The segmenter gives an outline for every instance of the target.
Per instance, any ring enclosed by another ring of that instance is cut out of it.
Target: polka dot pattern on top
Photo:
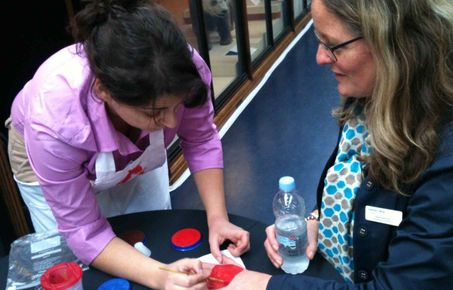
[[[347,281],[353,282],[354,267],[353,254],[353,234],[354,216],[353,205],[356,194],[363,179],[363,170],[366,165],[362,158],[370,154],[371,147],[368,132],[364,120],[364,115],[362,114],[347,121],[343,127],[342,134],[340,138],[337,155],[333,166],[328,169],[326,177],[324,181],[324,188],[321,209],[319,233],[318,237],[319,249],[321,253]]]

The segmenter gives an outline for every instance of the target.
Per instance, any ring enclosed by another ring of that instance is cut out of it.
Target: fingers
[[[204,274],[205,273],[211,273],[211,272],[213,268],[216,264],[204,262],[202,262],[202,266]]]
[[[165,289],[193,289],[193,290],[206,288],[206,280],[210,273],[210,271],[205,271],[202,262],[196,259],[183,259],[175,262],[167,266],[173,271],[168,271],[168,274],[165,285]]]
[[[280,268],[281,267],[283,263],[283,259],[282,258],[278,253],[278,251],[275,251],[273,247],[270,244],[269,240],[267,238],[265,242],[264,241],[264,246],[268,257],[271,262],[276,268]]]
[[[276,239],[275,234],[275,227],[276,226],[272,225],[266,228],[266,233],[267,237],[264,243],[264,246],[268,257],[271,262],[276,268],[280,268],[282,266],[283,262],[283,261],[282,257],[278,254],[279,245]]]
[[[177,274],[172,273],[168,277],[165,289],[205,289],[206,285],[206,278],[202,278],[200,274],[188,275],[182,274]]]
[[[177,270],[181,272],[195,274],[203,273],[203,271],[202,262],[196,259],[183,259],[179,261],[178,260],[176,264],[177,266]]]
[[[275,225],[271,225],[266,228],[266,232],[267,240],[271,249],[275,252],[278,252],[279,246],[279,244],[276,238]]]
[[[237,240],[233,240],[229,239],[233,242],[228,247],[228,249],[233,256],[237,257],[248,251],[250,248],[250,236],[249,232],[242,230],[238,233]]]
[[[227,240],[231,241],[231,243],[228,247],[228,249],[233,256],[239,256],[241,255],[250,249],[250,234],[246,231],[241,228],[236,226],[226,220],[221,222],[216,223],[210,230],[209,236],[210,248],[212,254],[221,264],[223,258],[220,250],[220,246],[223,242]]]
[[[218,241],[218,239],[214,238],[212,242],[211,239],[209,243],[210,245],[210,249],[211,253],[214,257],[219,263],[222,263],[223,256],[221,253],[220,248],[220,244],[224,242],[223,241],[221,242]]]
[[[311,260],[313,259],[316,253],[318,244],[318,238],[319,222],[315,220],[309,220],[307,223],[307,233],[308,245],[306,251],[307,257]]]
[[[206,281],[202,281],[202,282],[188,286],[180,285],[176,283],[165,285],[165,290],[203,290],[207,289],[207,283]]]

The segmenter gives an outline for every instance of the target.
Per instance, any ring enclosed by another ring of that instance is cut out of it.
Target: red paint
[[[140,175],[144,173],[144,169],[139,165],[137,165],[137,166],[129,170],[127,176],[119,183],[121,184],[126,183],[135,175]]]
[[[221,264],[223,265],[218,265],[214,266],[209,277],[213,278],[215,279],[208,279],[207,284],[207,288],[210,289],[219,289],[227,286],[233,279],[237,274],[244,270],[242,267],[231,264]],[[217,280],[221,280],[222,281],[217,281]]]

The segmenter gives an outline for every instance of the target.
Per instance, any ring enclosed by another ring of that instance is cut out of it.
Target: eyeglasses
[[[337,60],[337,58],[334,52],[338,49],[343,47],[354,42],[363,38],[362,36],[357,37],[352,39],[333,46],[329,46],[321,40],[319,36],[316,31],[314,33],[318,41],[322,46],[329,54],[330,58],[336,62]]]

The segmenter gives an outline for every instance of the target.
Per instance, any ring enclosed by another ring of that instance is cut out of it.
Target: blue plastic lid
[[[295,190],[295,181],[293,177],[289,176],[284,176],[279,179],[279,189],[285,192],[289,192]]]
[[[108,280],[98,287],[98,290],[130,290],[130,284],[128,280],[120,278],[115,278]]]

